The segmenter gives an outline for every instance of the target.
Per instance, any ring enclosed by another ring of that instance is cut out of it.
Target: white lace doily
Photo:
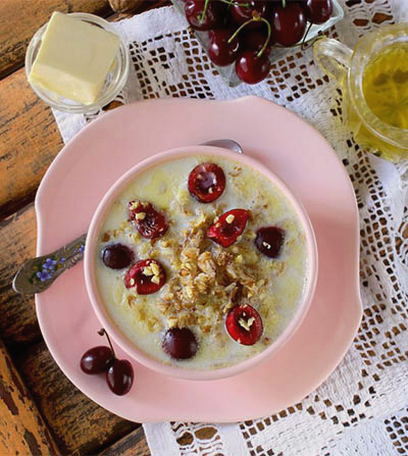
[[[181,16],[171,7],[153,10],[113,25],[129,44],[132,62],[131,74],[126,88],[117,100],[124,103],[146,98],[177,97],[228,99],[253,94],[267,98],[296,112],[317,128],[329,141],[342,159],[354,185],[360,211],[361,229],[361,284],[364,312],[361,328],[344,360],[326,382],[302,401],[273,416],[251,421],[226,425],[183,423],[178,422],[143,425],[153,456],[293,456],[369,456],[408,455],[408,211],[407,202],[408,162],[396,166],[361,151],[341,122],[340,91],[319,70],[314,63],[311,49],[304,51],[292,51],[275,63],[269,79],[255,86],[242,85],[233,89],[227,87],[207,58]],[[346,16],[329,34],[352,46],[363,33],[384,24],[408,20],[408,0],[341,0]],[[98,114],[87,117],[54,112],[65,143]]]

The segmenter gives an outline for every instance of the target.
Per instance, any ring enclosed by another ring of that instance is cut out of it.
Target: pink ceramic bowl
[[[162,374],[175,377],[192,380],[208,380],[224,378],[237,374],[272,356],[292,335],[300,325],[306,315],[312,300],[317,280],[317,252],[315,236],[309,219],[301,204],[297,201],[283,182],[268,169],[253,159],[222,148],[206,146],[187,146],[163,152],[142,161],[133,167],[114,183],[99,204],[92,219],[87,237],[84,260],[85,281],[88,294],[95,312],[102,325],[117,344],[135,360],[141,364]],[[106,310],[96,284],[95,266],[96,250],[98,246],[101,226],[111,206],[124,189],[142,173],[151,167],[164,162],[168,162],[187,155],[212,155],[233,160],[253,168],[267,177],[284,193],[295,209],[306,234],[306,245],[309,262],[309,274],[301,301],[297,310],[287,326],[277,339],[262,352],[242,362],[228,367],[211,370],[186,369],[176,365],[168,365],[150,357],[144,352],[138,349],[119,329]]]

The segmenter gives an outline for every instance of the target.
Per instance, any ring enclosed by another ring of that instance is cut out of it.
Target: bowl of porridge
[[[317,276],[317,257],[315,237],[307,214],[283,182],[268,169],[252,158],[219,148],[207,146],[190,146],[163,152],[139,163],[122,176],[110,189],[97,207],[88,232],[85,253],[85,282],[91,302],[102,325],[120,347],[134,359],[147,367],[164,374],[187,379],[204,380],[222,378],[242,372],[274,353],[294,332],[305,316],[312,300]]]

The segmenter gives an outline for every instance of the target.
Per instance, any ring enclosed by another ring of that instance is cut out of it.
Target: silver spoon
[[[45,290],[64,272],[75,265],[83,259],[83,254],[85,246],[86,234],[84,234],[79,237],[68,244],[46,255],[30,259],[23,263],[13,279],[12,286],[15,292],[25,295],[39,293]],[[228,139],[222,139],[205,142],[201,144],[224,148],[242,154],[243,152],[242,147],[235,141]]]
[[[214,140],[202,143],[201,145],[205,145],[218,147],[228,149],[234,152],[241,154],[243,154],[243,150],[240,144],[233,140],[229,139],[217,139],[219,140]]]

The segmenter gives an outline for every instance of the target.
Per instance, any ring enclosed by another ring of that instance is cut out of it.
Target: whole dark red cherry
[[[203,163],[198,165],[190,172],[188,180],[188,188],[191,195],[201,203],[209,203],[214,201],[220,197],[224,190],[226,185],[226,178],[224,172],[221,167],[214,163]]]
[[[256,233],[255,244],[258,250],[265,255],[271,258],[277,258],[280,254],[284,240],[285,236],[285,231],[279,227],[273,226],[269,226],[258,229]]]
[[[237,25],[240,25],[256,16],[266,17],[268,10],[268,1],[252,0],[248,2],[244,2],[238,1],[233,3],[236,3],[230,7],[230,13],[233,20]],[[245,27],[248,29],[257,29],[262,27],[262,21],[255,21],[250,23]]]
[[[273,31],[273,35],[274,41],[284,46],[290,46],[299,42],[304,35],[306,26],[306,20],[304,11],[298,3],[290,3],[285,6],[287,7],[278,6],[273,9],[271,22]]]
[[[128,266],[133,262],[134,258],[134,254],[132,250],[126,246],[119,243],[109,245],[103,248],[102,253],[102,260],[104,265],[112,269],[122,269]]]
[[[331,17],[333,10],[333,5],[332,0],[307,0],[305,5],[303,5],[304,10],[307,20],[313,23],[317,24],[321,24],[327,21]]]
[[[133,369],[131,364],[128,360],[115,358],[112,364],[111,364],[106,372],[106,380],[109,387],[114,394],[121,396],[129,392],[132,386],[134,377],[133,373]]]
[[[185,16],[191,27],[197,30],[204,31],[217,28],[222,27],[225,17],[225,10],[223,3],[216,1],[210,1],[207,8],[205,15],[203,16],[205,5],[205,0],[185,0],[184,6]]]
[[[230,42],[228,42],[232,34],[228,29],[220,29],[218,30],[214,30],[209,32],[210,44],[208,48],[208,53],[209,57],[214,64],[221,66],[225,66],[230,64],[234,62],[238,54],[239,48],[239,42],[237,38],[235,38]]]
[[[231,309],[227,315],[226,322],[226,329],[229,335],[237,342],[243,345],[253,345],[259,340],[263,332],[263,325],[262,320],[258,312],[250,305],[238,305]]]
[[[97,374],[105,372],[109,367],[113,361],[114,356],[112,351],[110,347],[104,346],[96,346],[86,351],[83,355],[80,362],[80,366],[83,372],[87,374]]]
[[[271,66],[267,51],[260,56],[257,55],[257,52],[251,51],[245,51],[240,55],[236,61],[235,67],[237,76],[244,82],[251,84],[255,84],[260,82],[268,76]]]
[[[264,45],[267,39],[267,31],[263,29],[249,30],[244,29],[240,32],[238,36],[240,45],[240,49],[243,51],[250,51],[259,52]],[[265,52],[268,56],[270,53],[271,47],[273,43],[272,39],[270,39],[267,48]]]
[[[187,359],[193,357],[196,353],[198,349],[198,343],[196,338],[193,332],[188,328],[169,328],[166,332],[163,338],[162,343],[162,347],[165,352],[170,356],[175,359]]]
[[[155,239],[164,235],[168,228],[168,224],[164,214],[156,210],[150,202],[134,201],[130,201],[128,204],[129,216],[129,220],[133,222],[137,230],[144,238],[151,239]]]

